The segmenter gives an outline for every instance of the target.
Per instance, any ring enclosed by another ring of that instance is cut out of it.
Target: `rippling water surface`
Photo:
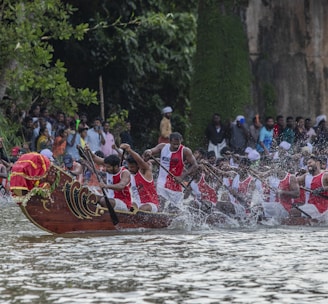
[[[236,228],[221,228],[211,229],[207,227],[193,229],[185,228],[150,231],[125,232],[97,235],[54,236],[46,233],[33,226],[23,215],[17,207],[0,208],[0,228],[1,238],[0,259],[0,303],[191,303],[199,304],[208,303],[328,303],[328,252],[327,247],[328,227],[280,227],[264,226]]]

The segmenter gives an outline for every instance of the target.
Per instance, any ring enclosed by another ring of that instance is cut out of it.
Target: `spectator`
[[[205,131],[205,135],[208,141],[208,151],[214,151],[217,158],[221,157],[220,150],[226,146],[227,131],[225,127],[222,125],[220,116],[218,113],[214,113],[212,117],[212,121],[211,122],[207,127]]]
[[[33,125],[33,120],[31,116],[26,116],[23,122],[22,128],[22,132],[24,141],[28,144],[29,148],[30,149],[31,149],[32,143],[34,126]]]
[[[85,148],[86,144],[86,141],[88,128],[81,128],[79,127],[80,140],[80,144],[82,148]]]
[[[259,137],[259,141],[256,148],[258,152],[269,156],[273,140],[273,136],[274,120],[271,116],[267,117],[265,121],[265,125],[261,128]]]
[[[81,113],[80,117],[80,121],[79,128],[85,128],[89,129],[89,127],[87,123],[88,119],[87,120],[87,115],[85,113]]]
[[[311,143],[315,141],[316,137],[316,133],[313,127],[312,128],[312,123],[310,118],[306,118],[308,119],[305,119],[305,123],[304,125],[306,133],[307,138],[306,139],[306,143]]]
[[[53,143],[50,135],[48,129],[44,126],[40,128],[39,135],[36,140],[36,151],[39,152],[44,149],[48,149],[50,150],[52,149],[52,145]]]
[[[67,129],[65,122],[66,118],[65,114],[64,113],[59,111],[56,116],[56,120],[53,125],[53,130],[54,136],[58,136],[59,135],[59,131],[63,129]]]
[[[40,107],[39,105],[34,103],[31,107],[30,112],[29,110],[29,114],[33,119],[35,122],[35,119],[38,119],[40,115]]]
[[[129,144],[132,149],[133,149],[133,141],[132,137],[130,133],[131,127],[131,123],[128,121],[127,121],[125,126],[125,130],[120,134],[121,143],[125,143]]]
[[[44,119],[46,122],[46,126],[48,130],[50,135],[53,135],[52,130],[52,123],[51,125],[48,109],[46,107],[42,107],[44,108],[41,108],[40,113],[40,117],[44,118]]]
[[[68,131],[69,130],[61,129],[59,131],[59,135],[55,138],[53,146],[53,157],[56,158],[59,163],[62,163],[63,157],[65,153],[67,143]]]
[[[87,131],[87,136],[86,141],[91,151],[95,152],[99,150],[101,150],[101,145],[105,145],[105,139],[103,131],[102,132],[101,119],[99,118],[95,118],[93,123],[93,127]]]
[[[248,145],[253,148],[256,148],[256,145],[258,141],[259,136],[262,125],[258,116],[255,116],[252,120],[252,124],[249,128],[249,133],[250,135]]]
[[[230,130],[230,137],[229,144],[234,153],[242,154],[247,146],[248,141],[249,137],[249,132],[247,126],[246,127],[245,117],[241,115],[239,115],[232,124]]]
[[[80,146],[81,146],[81,138],[79,133],[77,130],[75,121],[71,121],[70,126],[70,127],[68,130],[67,142],[65,152],[65,154],[70,154],[72,157],[74,161],[79,161],[80,159],[81,158],[77,147]]]
[[[103,135],[104,133],[105,144],[101,144],[101,151],[103,152],[104,156],[104,158],[108,156],[113,154],[117,154],[117,153],[113,148],[114,144],[115,146],[115,141],[114,137],[112,133],[110,133],[110,126],[109,122],[104,122],[103,125]]]
[[[292,116],[288,116],[286,119],[286,128],[283,130],[282,135],[282,141],[285,141],[293,145],[295,140],[294,123],[294,119]]]
[[[168,107],[163,108],[162,113],[163,117],[160,123],[160,135],[158,141],[158,143],[169,143],[169,137],[172,132],[171,120],[172,112],[173,112],[172,108],[168,106]]]
[[[294,130],[295,136],[295,145],[298,147],[302,147],[306,145],[307,140],[307,136],[305,126],[305,122],[303,117],[299,116],[297,117],[296,118],[296,125]]]
[[[315,131],[317,135],[316,144],[320,148],[326,145],[328,140],[328,130],[326,125],[326,121],[327,121],[326,115],[320,115],[316,118]]]
[[[276,123],[274,125],[273,132],[273,136],[278,146],[282,140],[282,133],[285,127],[284,120],[284,119],[283,115],[278,115],[276,118]]]

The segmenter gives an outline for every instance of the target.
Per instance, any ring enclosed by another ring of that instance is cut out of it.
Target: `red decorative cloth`
[[[50,166],[50,162],[48,158],[38,153],[28,153],[22,155],[15,163],[12,168],[12,171],[10,179],[10,190],[12,191],[16,189],[21,190],[25,190],[29,191],[30,190],[39,184],[39,180],[45,177]]]

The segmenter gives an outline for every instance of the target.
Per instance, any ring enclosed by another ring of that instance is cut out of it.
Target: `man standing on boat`
[[[190,148],[185,147],[181,144],[183,139],[181,134],[177,132],[171,133],[169,138],[170,142],[167,144],[161,143],[154,147],[145,151],[144,156],[149,158],[160,153],[160,163],[159,174],[157,182],[157,192],[159,196],[168,201],[176,207],[181,203],[183,198],[182,183],[185,177],[195,172],[197,165],[196,160]],[[189,165],[188,169],[184,170],[186,161]]]
[[[115,210],[130,211],[132,204],[131,181],[131,176],[129,171],[124,167],[120,166],[121,160],[117,155],[110,155],[104,159],[99,157],[92,153],[93,160],[98,164],[104,166],[106,171],[106,183],[102,182],[99,183],[99,186],[104,189],[111,204]],[[100,203],[105,207],[105,199],[101,197]]]
[[[154,183],[152,171],[152,167],[150,163],[145,161],[140,155],[131,148],[129,144],[121,144],[120,148],[127,152],[130,156],[126,159],[128,168],[131,174],[131,184],[133,200],[133,207],[144,211],[157,212],[158,210],[159,202],[158,197]]]
[[[297,178],[299,185],[304,188],[306,192],[305,197],[305,204],[302,206],[300,208],[312,217],[318,219],[323,218],[323,214],[327,214],[328,206],[328,172],[320,170],[320,160],[316,155],[311,155],[307,162],[308,173],[298,177]]]

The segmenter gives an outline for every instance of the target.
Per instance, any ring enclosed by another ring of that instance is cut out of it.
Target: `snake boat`
[[[113,225],[107,208],[103,207],[97,203],[97,195],[86,186],[82,185],[61,168],[53,164],[43,155],[36,153],[29,153],[21,156],[17,162],[13,165],[10,186],[14,201],[18,204],[26,217],[34,224],[38,227],[48,232],[55,234],[71,233],[100,232],[119,229],[150,228],[160,229],[168,227],[175,216],[174,214],[164,213],[154,213],[136,210],[135,212],[124,212],[116,211],[119,221],[119,225]]]

